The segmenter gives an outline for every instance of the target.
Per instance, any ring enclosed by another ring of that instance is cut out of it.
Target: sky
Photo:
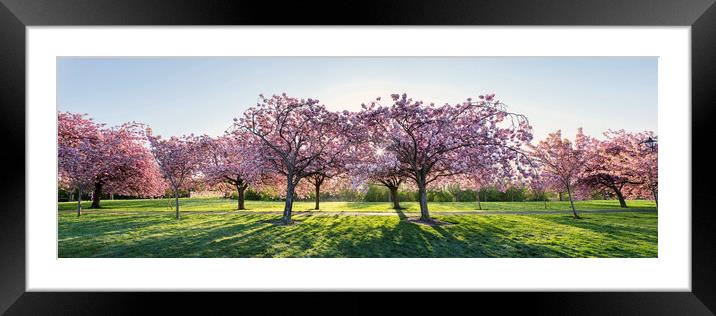
[[[481,94],[492,93],[512,111],[528,116],[536,140],[543,138],[549,133],[561,129],[565,137],[573,138],[577,128],[582,127],[586,134],[598,137],[608,129],[623,129],[634,132],[646,130],[657,131],[657,57],[329,57],[190,57],[106,58],[64,57],[58,59],[58,81],[57,106],[59,111],[88,114],[98,122],[113,126],[133,120],[149,125],[155,133],[164,136],[194,134],[221,135],[244,110],[256,104],[259,94],[270,95],[284,92],[293,97],[317,99],[331,110],[360,110],[361,103],[368,103],[380,95],[387,106],[390,94],[404,92],[413,98],[437,104],[458,103]]]

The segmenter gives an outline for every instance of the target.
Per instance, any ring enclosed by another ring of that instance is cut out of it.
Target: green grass
[[[170,212],[175,209],[169,207],[169,199],[144,199],[140,200],[105,200],[101,201],[102,208],[96,212],[115,211],[149,212],[162,211]],[[482,211],[565,211],[570,210],[569,201],[549,201],[545,210],[543,202],[482,202]],[[237,209],[236,200],[216,198],[182,198],[180,202],[180,212],[222,212],[233,211]],[[321,211],[380,212],[394,212],[390,203],[386,202],[321,202]],[[477,202],[429,202],[429,210],[433,213],[452,211],[477,211]],[[575,201],[575,207],[579,210],[620,209],[618,201],[614,200],[591,200],[589,201]],[[283,202],[261,201],[246,201],[246,210],[259,212],[272,211],[282,211],[284,206]],[[630,209],[639,210],[656,210],[655,202],[646,200],[631,200],[626,202]],[[315,204],[311,201],[294,203],[293,211],[306,211],[313,210]],[[401,206],[406,208],[403,212],[419,212],[419,206],[417,202],[402,202]],[[58,209],[62,211],[72,211],[76,209],[76,202],[60,202]],[[82,206],[85,210],[90,206],[90,202],[83,202]]]
[[[176,221],[167,200],[102,200],[103,209],[83,210],[84,215],[78,218],[73,213],[76,203],[59,203],[59,257],[414,257],[657,257],[657,215],[653,201],[628,201],[631,210],[654,210],[654,212],[596,213],[583,212],[581,221],[570,218],[568,202],[548,202],[548,211],[566,211],[562,214],[447,215],[448,211],[476,211],[476,203],[429,203],[433,217],[450,224],[439,226],[418,225],[404,219],[416,216],[419,209],[417,203],[401,203],[407,209],[390,216],[360,216],[325,214],[315,215],[302,214],[293,216],[300,223],[290,226],[275,225],[280,216],[264,212],[282,210],[283,202],[246,201],[247,208],[256,214],[225,214],[236,209],[236,201],[217,198],[180,199],[182,219]],[[323,202],[321,211],[380,212],[395,212],[388,203]],[[543,211],[544,207],[542,202],[483,202],[483,211]],[[617,201],[580,201],[576,203],[578,210],[619,209]],[[311,201],[295,203],[294,211],[310,211],[314,205]]]
[[[59,219],[59,257],[408,257],[412,258],[431,257],[657,257],[657,213],[629,213],[586,214],[582,220],[575,220],[566,215],[438,215],[434,217],[451,225],[435,226],[420,225],[404,220],[403,216],[296,215],[297,224],[289,226],[275,225],[278,215],[256,214],[185,214],[181,220],[175,220],[168,214],[139,215],[121,214],[90,214],[77,217],[71,214],[60,214]]]

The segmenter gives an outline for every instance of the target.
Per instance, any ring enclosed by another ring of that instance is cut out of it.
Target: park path
[[[572,214],[572,210],[556,211],[548,211],[441,211],[431,212],[431,215],[525,215]],[[337,215],[360,216],[398,216],[419,215],[421,212],[367,212],[345,211],[293,211],[292,215]],[[242,215],[283,215],[282,211],[185,211],[181,214],[198,214],[221,215],[233,214]],[[89,210],[83,210],[82,214],[95,214],[118,215],[128,214],[135,215],[150,215],[168,213],[173,213],[173,211],[133,211]],[[578,210],[578,214],[601,213],[626,213],[630,212],[647,213],[656,213],[656,210],[630,209],[625,210],[621,209],[606,209],[602,210]],[[59,213],[74,213],[77,211],[71,210],[64,210]]]

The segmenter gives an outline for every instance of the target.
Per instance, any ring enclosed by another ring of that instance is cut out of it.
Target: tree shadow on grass
[[[510,230],[493,224],[481,217],[467,215],[456,217],[452,220],[447,217],[440,217],[445,221],[450,221],[455,222],[455,225],[444,227],[432,227],[449,239],[454,239],[461,240],[468,244],[467,252],[462,252],[463,256],[473,252],[478,255],[474,257],[497,257],[520,258],[563,257],[569,256],[559,248],[545,246],[535,243],[529,243],[518,240],[512,235]]]
[[[408,218],[405,214],[401,209],[395,209],[395,211],[401,221],[407,220]]]
[[[246,215],[236,215],[242,222],[234,223],[229,219],[209,220],[179,228],[171,232],[153,232],[113,251],[100,251],[101,256],[152,257],[357,257],[417,258],[432,257],[442,258],[465,257],[559,257],[565,255],[546,247],[525,244],[505,238],[506,230],[481,222],[478,230],[470,230],[462,226],[462,222],[447,227],[419,225],[392,217],[376,216],[365,222],[365,217],[355,216],[306,216],[299,225],[278,226],[267,223],[276,216]]]
[[[241,219],[240,223],[232,222],[231,218],[221,218],[226,224],[206,222],[209,225],[193,225],[194,227],[184,227],[175,234],[153,238],[146,238],[136,242],[135,247],[142,249],[161,249],[164,251],[147,255],[153,257],[282,257],[301,256],[299,249],[303,249],[316,238],[315,232],[325,227],[312,222],[307,218],[294,225],[276,225],[275,222],[281,217],[264,215],[235,215],[234,219]],[[187,236],[180,233],[192,233],[192,231],[201,230],[201,232]]]
[[[471,257],[475,258],[484,257],[562,257],[566,254],[540,245],[530,245],[508,239],[503,235],[504,231],[487,223],[475,232],[460,228],[463,223],[447,226],[434,226],[418,225],[404,220],[400,220],[392,225],[385,225],[378,229],[378,233],[371,234],[361,231],[359,227],[355,228],[352,235],[362,237],[341,240],[333,247],[322,252],[321,256],[334,257],[374,257],[397,258],[444,258]]]
[[[554,216],[550,215],[530,216],[531,225],[537,227],[550,227],[551,229],[541,231],[541,235],[549,240],[558,240],[560,248],[572,257],[617,257],[622,258],[655,257],[657,253],[657,245],[656,228],[652,229],[635,226],[640,223],[624,223],[620,216],[598,214],[587,216],[580,220],[575,220],[567,216]]]
[[[582,220],[576,220],[566,217],[555,217],[553,216],[540,218],[541,219],[559,224],[581,228],[590,230],[596,233],[609,235],[617,238],[631,240],[636,239],[651,243],[657,243],[658,239],[658,229],[656,225],[652,228],[635,226],[635,223],[631,223],[627,222],[629,215],[600,214],[582,215]],[[614,217],[620,217],[626,219],[622,221],[617,221]],[[613,221],[607,222],[610,218]]]
[[[232,256],[235,249],[224,246],[237,239],[253,239],[253,236],[261,236],[265,239],[264,231],[274,229],[273,225],[257,221],[243,222],[236,223],[229,220],[225,223],[220,225],[214,225],[210,223],[193,225],[193,227],[180,227],[173,231],[147,235],[142,238],[133,241],[132,248],[141,250],[131,254],[137,257],[169,257],[173,258],[186,257],[223,257]],[[145,250],[155,250],[148,252]]]
[[[133,216],[111,217],[105,217],[101,215],[90,214],[77,218],[73,217],[71,221],[59,221],[58,226],[58,233],[60,240],[64,235],[68,235],[88,237],[99,235],[120,234],[132,229],[141,229],[147,227],[166,223],[172,219],[165,217]]]
[[[126,216],[84,221],[79,220],[60,223],[61,235],[68,239],[60,242],[60,257],[336,257],[414,258],[501,257],[544,257],[605,256],[613,253],[617,256],[645,256],[637,249],[583,249],[579,241],[560,244],[570,236],[561,236],[559,228],[530,233],[528,227],[561,224],[596,230],[604,234],[604,229],[598,230],[600,224],[587,221],[575,221],[566,217],[532,216],[520,219],[509,217],[498,220],[483,216],[440,215],[435,218],[454,224],[446,226],[417,225],[406,220],[409,216],[398,210],[397,218],[392,216],[300,215],[301,224],[284,226],[270,224],[281,216],[254,214],[208,215],[192,214],[178,221],[162,216]],[[633,237],[625,233],[622,240],[610,241],[608,247],[619,247]],[[528,225],[526,232],[515,233],[514,229]],[[63,232],[70,225],[72,229]],[[563,239],[551,237],[558,235]]]
[[[381,225],[377,228],[352,225],[344,228],[342,235],[336,237],[330,247],[323,249],[320,253],[320,257],[410,257],[419,252],[428,252],[432,251],[431,246],[428,239],[418,226],[403,220],[392,218],[385,218]]]

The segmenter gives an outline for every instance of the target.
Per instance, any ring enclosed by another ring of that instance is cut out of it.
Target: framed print
[[[335,302],[347,313],[371,308],[355,302],[385,301],[371,292],[410,292],[408,305],[445,312],[461,305],[505,301],[506,310],[535,313],[711,315],[715,307],[713,217],[708,206],[708,124],[712,104],[716,17],[713,1],[667,2],[552,2],[538,6],[519,1],[473,3],[365,4],[306,21],[318,4],[293,4],[277,7],[254,3],[145,3],[2,1],[2,94],[9,172],[2,186],[6,210],[0,235],[3,252],[0,309],[10,314],[70,314],[133,313],[141,304],[160,311],[174,301],[206,300],[194,306],[199,313],[265,300],[285,302],[270,308],[290,311],[307,301]]]

